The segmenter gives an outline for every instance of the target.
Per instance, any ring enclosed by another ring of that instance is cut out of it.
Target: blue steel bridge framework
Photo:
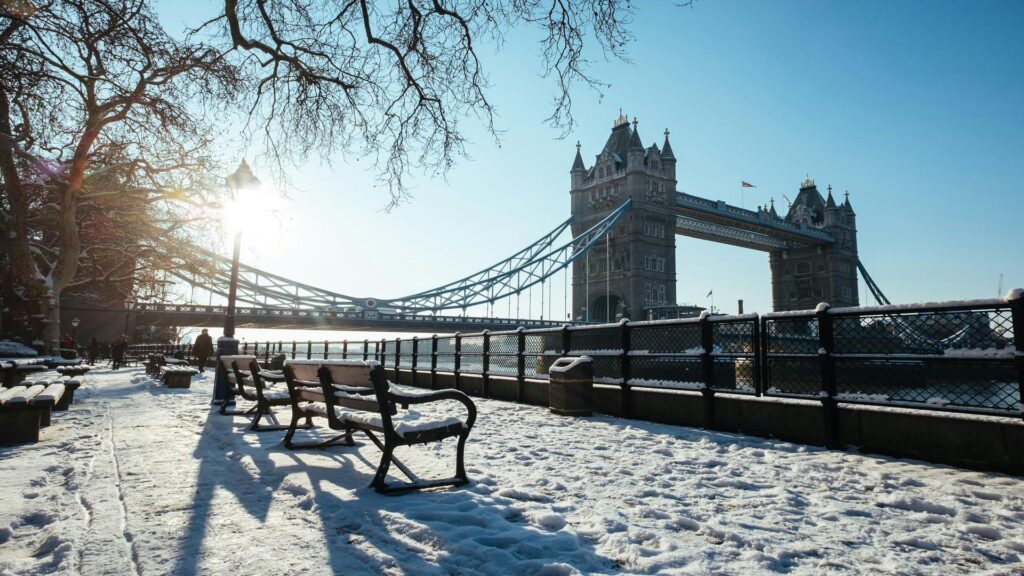
[[[435,288],[396,298],[356,297],[308,285],[241,263],[239,268],[236,325],[264,328],[350,329],[436,333],[508,329],[514,327],[541,328],[567,324],[561,319],[502,318],[495,315],[495,303],[520,296],[533,287],[541,286],[596,246],[601,247],[606,236],[630,210],[630,198],[595,225],[569,240],[560,240],[573,221],[571,216],[535,241],[509,257],[475,273]],[[756,212],[678,192],[675,196],[676,234],[766,251],[798,246],[825,245],[834,242],[827,231],[794,224],[763,211]],[[170,240],[161,248],[181,262],[169,272],[190,287],[226,298],[231,270],[231,260],[186,242]],[[227,307],[213,304],[130,302],[127,307],[136,324],[214,326],[222,324]],[[878,303],[888,302],[860,264],[860,269]],[[486,305],[492,313],[485,317],[465,316],[466,309]],[[198,273],[193,266],[196,261],[206,262],[208,268]]]

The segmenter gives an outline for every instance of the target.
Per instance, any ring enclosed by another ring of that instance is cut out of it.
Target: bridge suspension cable
[[[515,296],[517,312],[522,292],[544,282],[555,274],[566,269],[572,262],[588,253],[594,245],[608,234],[632,205],[629,199],[585,232],[560,244],[558,240],[570,226],[572,218],[568,218],[533,243],[505,259],[476,273],[438,287],[411,295],[392,299],[355,297],[303,284],[243,263],[239,263],[237,299],[239,303],[265,308],[290,309],[321,309],[353,307],[367,308],[368,301],[375,300],[373,306],[394,308],[405,313],[436,312],[446,310],[463,310],[478,305],[488,305],[493,312],[495,302],[507,297],[511,315],[511,299]],[[192,287],[226,298],[231,274],[231,260],[186,241],[168,236],[155,248],[164,252],[178,264],[169,268],[169,273]],[[528,304],[532,314],[532,290],[528,295]]]
[[[503,298],[514,296],[518,299],[523,291],[541,283],[589,252],[597,242],[606,237],[632,205],[629,199],[599,222],[578,236],[558,245],[554,243],[571,222],[570,218],[529,246],[500,262],[465,278],[419,293],[386,301],[386,305],[408,312],[432,311],[461,308],[490,303]]]
[[[890,305],[891,303],[889,299],[883,294],[881,290],[871,277],[863,263],[858,259],[857,265],[860,272],[863,277],[868,288],[874,298],[879,305]]]

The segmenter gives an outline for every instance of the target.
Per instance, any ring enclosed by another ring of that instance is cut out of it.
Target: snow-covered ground
[[[0,574],[462,574],[719,574],[803,573],[892,574],[1024,574],[1024,479],[850,452],[836,452],[775,441],[604,417],[559,418],[540,408],[476,399],[480,415],[466,452],[473,483],[462,489],[387,497],[367,488],[380,453],[366,440],[357,447],[293,453],[280,446],[281,432],[248,433],[243,417],[221,417],[210,412],[211,376],[196,377],[191,390],[168,390],[134,370],[96,370],[89,375],[70,412],[57,414],[42,443],[0,450]],[[439,447],[407,449],[404,460],[419,472],[450,473],[453,443]]]

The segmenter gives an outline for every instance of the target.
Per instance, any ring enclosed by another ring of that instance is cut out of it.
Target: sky
[[[329,167],[315,159],[294,170],[287,198],[274,202],[279,219],[243,237],[243,261],[295,280],[353,296],[387,298],[410,294],[455,280],[501,260],[550,230],[569,215],[569,172],[578,139],[588,167],[603,145],[619,111],[636,118],[644,145],[661,144],[666,127],[677,159],[678,190],[750,208],[774,200],[781,211],[807,175],[816,180],[820,191],[848,192],[857,215],[860,259],[892,302],[903,303],[996,297],[999,288],[1024,287],[1021,216],[1024,202],[1024,3],[1005,1],[862,2],[701,0],[689,9],[672,2],[638,1],[629,63],[603,61],[600,52],[591,53],[594,74],[613,85],[598,94],[581,87],[573,93],[577,126],[567,138],[545,125],[556,86],[540,76],[539,49],[532,33],[513,32],[499,53],[483,43],[482,52],[503,135],[499,145],[470,119],[466,121],[472,158],[458,162],[444,178],[416,173],[409,179],[414,200],[386,213],[387,191],[376,185],[366,159],[334,157]],[[707,306],[710,290],[719,309],[731,313],[742,298],[747,311],[770,312],[770,277],[766,253],[677,236],[677,301]],[[563,279],[555,278],[545,317],[560,317]],[[187,15],[181,5],[166,3],[169,24]],[[197,2],[197,6],[212,14],[219,3]],[[261,159],[249,156],[255,172],[261,175]],[[741,179],[758,186],[740,194]],[[534,293],[533,316],[539,316],[539,294]],[[861,303],[874,304],[863,290]]]

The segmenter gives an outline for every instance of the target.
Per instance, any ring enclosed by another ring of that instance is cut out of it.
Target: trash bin
[[[586,355],[578,357],[565,357],[557,360],[549,367],[549,408],[552,413],[570,416],[588,416],[592,414],[593,406],[593,368],[592,359]]]

